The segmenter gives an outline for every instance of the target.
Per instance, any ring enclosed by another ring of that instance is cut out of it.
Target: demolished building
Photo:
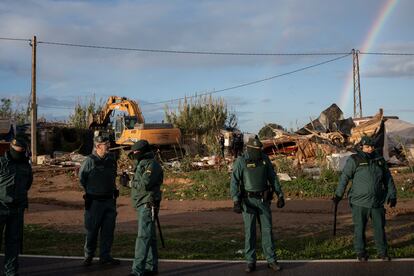
[[[334,155],[335,158],[347,158],[351,153],[359,142],[362,136],[370,136],[374,138],[376,142],[376,147],[387,161],[393,155],[396,148],[401,150],[401,138],[404,142],[406,150],[405,155],[410,155],[414,148],[414,125],[400,120],[396,117],[384,117],[382,109],[374,116],[354,119],[350,118],[344,119],[343,113],[335,103],[320,113],[320,116],[294,133],[289,133],[279,130],[274,130],[275,136],[271,139],[263,140],[264,150],[268,155],[282,155],[289,156],[295,160],[296,164],[315,163],[315,158],[325,157]]]

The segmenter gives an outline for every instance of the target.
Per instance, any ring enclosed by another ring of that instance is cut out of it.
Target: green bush
[[[230,175],[227,171],[218,169],[219,170],[207,170],[193,171],[186,173],[166,173],[166,178],[177,179],[186,179],[188,183],[178,182],[166,184],[162,186],[164,199],[177,199],[175,200],[194,199],[221,200],[230,198]]]

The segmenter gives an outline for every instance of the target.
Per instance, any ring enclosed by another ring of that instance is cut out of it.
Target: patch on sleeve
[[[143,173],[146,174],[147,173],[151,175],[152,171],[151,170],[147,170]]]

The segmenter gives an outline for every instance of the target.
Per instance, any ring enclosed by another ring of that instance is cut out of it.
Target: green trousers
[[[3,231],[5,232],[4,247],[4,274],[7,276],[17,275],[19,266],[18,261],[18,256],[20,252],[23,234],[24,212],[24,208],[15,208],[5,209],[1,208],[0,215],[0,226],[1,234],[0,238],[2,239],[3,235]]]
[[[387,244],[385,230],[384,231],[385,223],[385,210],[383,207],[379,208],[369,208],[353,205],[352,206],[352,214],[354,226],[354,246],[356,253],[366,253],[366,226],[369,218],[371,218],[373,226],[375,244],[379,255],[387,255]]]
[[[117,213],[116,208],[116,203],[115,199],[108,199],[106,200],[93,200],[89,210],[85,210],[84,219],[85,223],[86,235],[84,250],[85,257],[94,257],[97,246],[98,233],[100,236],[100,254],[99,256],[101,260],[106,260],[111,258],[111,248],[113,243],[115,226]]]
[[[158,271],[158,256],[156,235],[155,226],[155,221],[152,221],[151,214],[151,208],[146,206],[146,204],[142,204],[137,208],[138,228],[138,232],[136,240],[135,249],[135,254],[133,263],[132,268],[132,272],[136,275],[142,276],[147,271]]]
[[[270,206],[270,202],[262,202],[262,200],[257,198],[244,198],[242,202],[243,211],[242,214],[244,223],[245,239],[245,256],[247,263],[255,263],[257,258],[256,253],[256,221],[259,220],[261,227],[261,239],[263,252],[268,263],[271,263],[277,260],[275,252],[275,245],[272,233],[272,219]]]

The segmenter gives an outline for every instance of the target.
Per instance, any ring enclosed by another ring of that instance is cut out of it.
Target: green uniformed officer
[[[132,267],[132,271],[130,275],[152,275],[158,273],[158,256],[156,235],[155,228],[155,219],[158,214],[159,207],[161,199],[161,194],[160,187],[163,182],[163,171],[161,166],[155,159],[154,153],[151,150],[149,143],[145,140],[140,140],[131,147],[131,157],[135,159],[135,173],[131,183],[131,197],[133,205],[137,209],[138,227],[138,233],[135,246],[135,255]]]
[[[368,261],[368,256],[366,249],[366,244],[365,231],[368,219],[371,218],[374,230],[374,239],[379,257],[383,260],[390,260],[388,253],[387,242],[384,228],[385,226],[385,214],[384,203],[388,202],[391,207],[396,207],[397,199],[396,189],[391,175],[384,158],[375,151],[374,145],[374,141],[371,137],[363,136],[360,142],[362,148],[357,150],[357,153],[350,156],[347,161],[342,173],[333,199],[336,205],[341,200],[346,189],[348,182],[352,179],[352,185],[348,193],[349,200],[352,210],[352,215],[354,226],[354,247],[359,261]]]
[[[262,153],[262,144],[257,137],[249,139],[245,151],[242,156],[238,157],[233,165],[233,169],[230,187],[231,196],[234,203],[234,211],[237,213],[242,213],[244,223],[245,239],[245,256],[247,263],[246,272],[253,272],[256,268],[256,220],[258,220],[261,231],[262,248],[270,269],[277,271],[281,270],[281,266],[278,264],[275,252],[275,245],[272,232],[272,219],[270,206],[274,191],[278,195],[277,208],[283,208],[285,204],[282,190],[273,166],[266,154]]]
[[[115,183],[117,172],[117,165],[116,160],[113,154],[109,152],[109,141],[106,137],[98,136],[94,138],[95,148],[93,153],[86,158],[81,167],[79,173],[80,183],[84,190],[85,209],[84,218],[86,233],[86,238],[84,248],[85,259],[83,264],[87,266],[91,265],[97,246],[98,233],[100,236],[100,246],[99,264],[112,264],[116,265],[120,263],[119,259],[114,259],[111,255],[111,249],[114,237],[114,232],[117,214],[116,207],[116,198],[120,195]]]
[[[28,202],[27,193],[31,186],[33,180],[32,171],[26,152],[27,145],[23,139],[15,139],[11,142],[9,150],[0,159],[0,235],[0,244],[5,229],[4,275],[18,275],[18,257],[22,244],[24,216],[24,211],[28,206]]]

